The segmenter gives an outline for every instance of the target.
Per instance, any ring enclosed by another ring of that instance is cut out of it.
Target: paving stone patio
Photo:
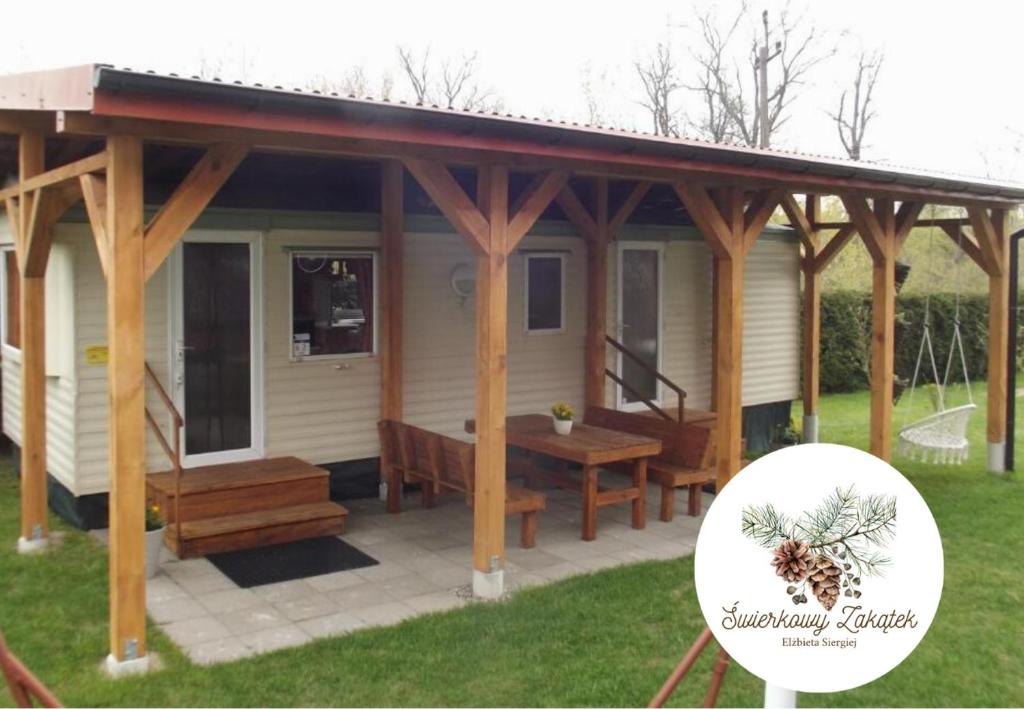
[[[464,598],[471,579],[472,511],[458,495],[446,495],[434,509],[420,509],[417,496],[407,498],[402,514],[387,515],[383,503],[373,499],[343,502],[350,511],[344,540],[380,561],[379,565],[242,590],[204,558],[179,560],[166,548],[160,573],[147,584],[147,609],[152,619],[196,664],[214,664],[309,642],[315,638],[339,635],[363,628],[394,624],[416,615],[455,608],[473,602]],[[580,539],[580,506],[578,497],[565,491],[547,490],[548,508],[541,514],[536,548],[527,551],[518,547],[519,517],[508,519],[506,535],[508,540],[506,586],[509,591],[627,563],[684,556],[692,552],[702,518],[685,515],[686,494],[678,494],[676,519],[666,524],[656,518],[660,492],[652,485],[648,497],[648,523],[645,530],[631,529],[629,505],[606,507],[599,511],[598,539],[586,543]],[[705,495],[704,508],[711,503],[711,495]]]

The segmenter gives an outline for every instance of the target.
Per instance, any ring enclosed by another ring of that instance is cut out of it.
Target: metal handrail
[[[145,365],[145,373],[152,383],[160,399],[172,417],[173,425],[173,445],[168,442],[167,438],[147,406],[145,410],[146,420],[162,449],[170,460],[172,467],[174,490],[174,509],[175,531],[177,549],[181,548],[181,525],[180,508],[182,467],[181,454],[181,436],[183,425],[183,418],[147,361]]]
[[[676,393],[678,401],[678,423],[682,424],[684,420],[684,409],[685,399],[687,395],[685,391],[630,350],[623,344],[606,333],[605,341],[633,361],[663,384]],[[605,374],[632,395],[654,412],[666,420],[672,421],[673,417],[652,401],[644,397],[614,372],[605,368]]]

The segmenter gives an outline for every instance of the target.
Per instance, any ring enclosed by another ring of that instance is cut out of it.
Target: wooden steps
[[[147,496],[160,506],[168,523],[164,541],[182,558],[249,548],[320,536],[337,535],[343,532],[347,510],[329,500],[329,474],[324,470],[293,457],[283,457],[189,469],[182,473],[180,487],[181,540],[178,544],[174,478],[173,472],[156,473],[147,477]]]

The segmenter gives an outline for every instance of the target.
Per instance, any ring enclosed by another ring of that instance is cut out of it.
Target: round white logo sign
[[[742,666],[772,685],[805,692],[831,692],[854,688],[882,676],[908,656],[924,636],[938,607],[943,583],[943,559],[940,535],[927,505],[910,482],[889,464],[860,450],[831,444],[806,444],[783,449],[752,462],[721,491],[707,513],[699,535],[695,555],[695,582],[701,609],[717,641]]]

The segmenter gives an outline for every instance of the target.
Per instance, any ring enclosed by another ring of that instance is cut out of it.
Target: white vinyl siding
[[[757,241],[747,256],[744,298],[743,377],[743,402],[745,406],[797,399],[800,394],[801,327],[800,320],[800,275],[798,246],[794,243],[764,238]]]
[[[451,272],[460,262],[473,266],[475,258],[462,237],[452,234],[407,234],[406,243],[404,373],[405,417],[408,422],[465,439],[464,421],[475,416],[475,298],[461,299],[450,286]],[[525,253],[517,252],[509,258],[508,289],[508,408],[509,414],[547,412],[556,401],[565,401],[580,411],[583,403],[583,359],[585,335],[585,307],[586,281],[585,246],[580,239],[569,237],[528,237],[520,244],[524,250],[547,249],[565,251],[565,331],[542,337],[526,335],[524,317]]]
[[[796,243],[767,237],[759,240],[747,256],[745,279],[742,401],[744,406],[797,399],[800,391],[799,252]],[[711,400],[713,302],[712,281],[712,254],[704,242],[692,238],[667,242],[665,246],[663,297],[662,372],[687,393],[686,407],[698,409],[709,409]],[[609,249],[609,279],[608,332],[616,337],[617,268],[616,249]],[[666,388],[662,392],[664,408],[672,409],[678,404],[675,394]],[[614,407],[616,386],[608,380],[605,405]],[[616,361],[614,349],[608,348],[607,366],[614,370]],[[692,237],[695,233],[690,229],[682,233]]]
[[[75,464],[74,447],[76,438],[74,408],[76,386],[71,358],[66,349],[70,347],[74,336],[74,319],[71,312],[73,300],[73,240],[62,238],[58,234],[53,245],[46,278],[46,398],[47,472],[70,489],[75,484]],[[5,346],[3,357],[3,432],[20,446],[22,429],[21,382],[21,353]],[[9,243],[10,237],[5,233],[0,240]]]

